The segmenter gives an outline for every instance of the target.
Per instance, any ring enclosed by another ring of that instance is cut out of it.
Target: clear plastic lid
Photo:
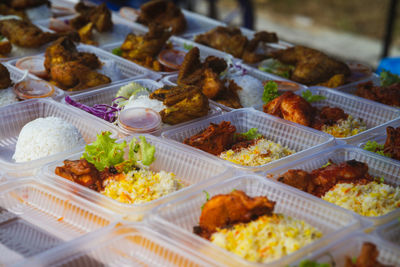
[[[139,133],[150,133],[155,131],[159,129],[161,125],[161,117],[159,113],[149,108],[138,107],[136,108],[131,108],[122,110],[119,114],[118,119],[119,126],[126,130]]]
[[[45,57],[43,56],[28,56],[30,57],[25,57],[20,59],[15,63],[16,67],[22,70],[27,70],[32,74],[44,79],[48,78],[48,74],[44,66]]]
[[[51,84],[47,82],[42,80],[30,79],[26,79],[14,85],[14,91],[17,96],[21,99],[43,98],[48,97],[54,94],[55,90],[55,87]]]

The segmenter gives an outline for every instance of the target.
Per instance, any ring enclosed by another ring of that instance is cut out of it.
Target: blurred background
[[[223,21],[233,25],[244,26],[258,30],[263,30],[276,32],[281,40],[287,41],[296,44],[300,44],[315,48],[342,59],[363,62],[376,69],[382,57],[400,57],[400,19],[396,19],[396,13],[399,14],[400,5],[397,4],[397,0],[307,0],[222,0],[174,0],[182,7]],[[119,1],[109,1],[115,10],[115,5],[129,5],[137,8],[146,1],[142,0]]]

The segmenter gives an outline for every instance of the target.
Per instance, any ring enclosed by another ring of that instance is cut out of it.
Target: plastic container
[[[21,264],[21,266],[27,265],[32,266],[91,266],[95,267],[100,266],[188,266],[192,267],[201,266],[213,266],[216,264],[207,259],[202,259],[194,254],[182,245],[167,238],[154,231],[147,226],[140,223],[133,223],[92,233],[82,238],[75,240],[64,245],[48,251]]]
[[[30,257],[38,254],[71,240],[111,224],[115,220],[119,218],[109,212],[63,190],[44,183],[36,178],[27,178],[0,184],[0,256],[0,264],[8,266],[22,261]]]
[[[55,175],[55,167],[63,165],[63,160],[66,159],[74,160],[79,159],[83,151],[48,164],[42,168],[41,175],[47,180],[74,193],[87,199],[92,202],[102,206],[124,216],[128,220],[141,220],[145,214],[155,207],[161,204],[176,198],[181,195],[187,194],[195,189],[197,184],[203,184],[214,183],[220,179],[226,178],[229,173],[228,167],[219,161],[215,161],[209,158],[194,153],[182,146],[178,147],[173,145],[169,142],[150,135],[144,135],[147,141],[156,147],[155,161],[150,166],[151,170],[172,172],[184,183],[184,188],[161,198],[142,204],[125,204],[59,176]],[[123,139],[129,142],[133,136]],[[140,135],[132,135],[137,138]]]
[[[374,234],[383,239],[397,245],[398,247],[399,252],[400,250],[400,221],[398,220],[393,220],[393,221],[386,224],[378,227],[374,232]]]
[[[220,51],[208,48],[208,47],[196,43],[192,41],[183,39],[175,36],[171,36],[168,41],[171,43],[174,49],[180,51],[187,52],[190,48],[195,46],[199,48],[200,52],[200,58],[205,59],[206,57],[211,55],[223,58],[227,58],[232,59],[232,56]],[[118,48],[123,44],[124,40],[121,41],[101,47],[106,51],[111,53],[113,49]],[[171,71],[169,72],[166,71],[162,72],[155,72],[163,76],[174,74],[177,74],[177,71]],[[143,35],[146,33],[141,30],[136,25],[134,29],[135,34]],[[131,63],[132,61],[127,60]],[[122,59],[122,57],[118,57]],[[132,63],[136,65],[136,63]],[[155,71],[149,70],[153,72]],[[123,59],[126,60],[128,59]]]
[[[368,141],[375,141],[379,144],[385,144],[387,137],[387,133],[386,128],[389,126],[396,128],[400,127],[400,119],[399,119],[389,124],[385,124],[384,126],[378,127],[377,127],[373,130],[367,135],[362,138],[363,139],[356,140],[353,142],[351,144],[361,148],[365,148],[364,147]],[[387,158],[389,157],[384,157]]]
[[[336,138],[339,140],[349,143],[354,143],[358,140],[361,140],[368,136],[379,126],[384,126],[394,122],[395,120],[400,118],[400,110],[380,104],[364,100],[358,97],[353,96],[331,89],[323,87],[314,87],[294,92],[300,96],[305,90],[309,90],[314,94],[323,95],[327,99],[311,103],[313,107],[321,108],[325,106],[336,107],[343,109],[345,113],[351,115],[355,118],[361,118],[366,123],[367,129],[359,134],[344,138]],[[259,106],[255,108],[262,111],[262,106]]]
[[[116,128],[105,124],[99,119],[88,115],[84,112],[76,110],[51,100],[43,99],[33,99],[14,104],[6,107],[0,108],[0,115],[4,118],[0,122],[0,168],[6,173],[12,176],[16,176],[20,177],[34,174],[36,170],[46,163],[59,159],[63,159],[71,154],[81,150],[83,147],[77,147],[71,150],[28,162],[16,163],[12,158],[20,131],[27,123],[36,119],[52,116],[58,117],[76,126],[87,143],[93,142],[96,138],[96,135],[102,131],[111,131],[113,137],[119,136]]]
[[[341,163],[352,159],[368,164],[369,169],[368,170],[370,175],[376,177],[384,177],[384,181],[394,186],[400,186],[400,164],[393,160],[382,157],[374,153],[352,146],[345,145],[341,145],[326,149],[315,154],[303,158],[297,161],[290,162],[284,166],[277,168],[262,174],[262,176],[277,180],[278,177],[290,169],[301,169],[309,172],[326,164],[330,159],[336,163]],[[375,226],[383,224],[392,220],[400,216],[400,209],[397,209],[385,215],[374,217],[362,216],[352,211],[348,211],[358,218],[366,225],[371,225]],[[338,207],[338,206],[331,203],[325,202],[332,207]],[[308,195],[316,200],[320,199],[309,194]],[[284,185],[287,189],[292,187]],[[343,208],[339,207],[340,209],[347,210]]]
[[[288,88],[288,84],[284,83],[289,83],[294,86],[293,87],[297,86],[299,91],[300,90],[305,89],[308,87],[293,82],[289,82],[279,77],[275,79],[275,78],[270,75],[266,73],[253,68],[251,68],[238,62],[234,63],[234,64],[240,68],[242,68],[246,74],[259,80],[262,82],[272,80],[277,81],[278,85],[278,90],[283,91],[287,90],[284,88]],[[170,74],[172,75],[165,76],[161,81],[166,84],[169,85],[176,85],[178,77],[178,74]],[[215,105],[219,106],[222,110],[227,111],[229,111],[236,110],[232,108],[219,103],[215,101],[211,100]],[[257,105],[252,105],[254,106],[249,106],[252,107],[256,108],[259,106]],[[265,88],[261,88],[262,91]],[[249,107],[244,107],[247,108]]]
[[[302,158],[307,155],[314,153],[324,148],[334,145],[334,138],[327,134],[322,133],[302,126],[298,126],[293,123],[285,121],[252,109],[240,109],[234,111],[183,126],[170,130],[162,132],[162,137],[168,139],[174,140],[176,142],[181,143],[186,139],[196,134],[205,129],[212,123],[219,123],[223,121],[229,121],[236,127],[236,131],[240,133],[246,132],[251,128],[257,128],[259,133],[263,134],[266,139],[279,143],[284,146],[296,151],[297,153],[263,165],[253,167],[240,165],[232,162],[223,160],[224,162],[238,169],[256,172],[263,171],[283,165],[288,162]],[[189,148],[214,159],[222,160],[218,157],[190,146],[185,146]]]
[[[101,49],[96,47],[82,44],[81,44],[77,46],[78,52],[85,52],[94,53],[98,57],[100,61],[107,61],[114,62],[117,68],[118,68],[117,72],[120,76],[120,79],[111,81],[111,83],[99,86],[77,91],[65,91],[65,93],[71,95],[93,90],[109,86],[118,83],[135,79],[147,78],[158,79],[160,78],[160,75],[154,72],[150,71],[143,67],[137,65],[120,57],[116,56]],[[17,59],[9,62],[11,64],[15,66]],[[41,54],[37,56],[44,56],[44,54]]]
[[[22,80],[24,78],[25,74],[25,72],[20,70],[13,66],[7,63],[3,63],[3,64],[8,70],[9,71],[11,80],[15,83]],[[54,93],[49,97],[57,101],[59,101],[64,98],[65,94],[64,91],[58,88],[53,88],[55,89]],[[29,74],[28,73],[27,78],[32,79],[36,79],[38,78],[34,76]]]
[[[71,96],[74,101],[77,101],[86,105],[92,106],[95,104],[106,104],[110,105],[116,94],[119,90],[121,86],[128,84],[128,83],[123,83],[117,84],[97,90]],[[153,81],[148,79],[140,79],[129,81],[132,82],[136,82],[144,86],[150,90],[150,91],[154,91],[163,86],[163,84],[158,82]],[[210,108],[209,115],[205,117],[196,119],[191,121],[190,122],[198,121],[208,117],[212,117],[221,113],[220,109],[214,105],[210,103]],[[167,129],[178,126],[176,125],[168,125],[164,124],[161,129]],[[132,134],[132,132],[119,128],[120,132],[126,135]],[[111,123],[104,121],[105,124],[112,125]],[[159,135],[161,132],[156,132],[153,134]],[[183,123],[178,125],[188,124],[189,122]],[[65,103],[65,98],[62,102]]]
[[[346,257],[352,259],[359,256],[363,243],[368,242],[375,244],[379,252],[378,261],[386,266],[400,266],[400,248],[393,247],[391,244],[379,239],[374,236],[364,234],[361,232],[357,232],[343,238],[343,239],[333,243],[310,254],[291,266],[297,266],[298,263],[306,259],[320,263],[326,263],[331,264],[328,266],[345,266]]]
[[[354,218],[350,213],[336,208],[330,207],[321,201],[311,199],[300,192],[296,192],[289,188],[284,188],[278,184],[262,177],[250,174],[244,174],[202,189],[156,208],[146,219],[152,228],[164,235],[180,242],[187,247],[196,251],[200,254],[219,262],[221,265],[236,266],[286,266],[295,260],[310,252],[331,242],[360,227],[359,221]],[[232,190],[241,190],[250,196],[266,196],[271,200],[276,202],[274,213],[280,213],[298,219],[303,220],[324,233],[322,238],[302,248],[295,252],[268,264],[259,264],[250,262],[243,259],[236,255],[214,245],[207,240],[193,234],[193,227],[198,225],[201,212],[201,206],[206,202],[206,196],[203,191],[209,192],[210,197],[220,194],[226,194],[232,192]]]

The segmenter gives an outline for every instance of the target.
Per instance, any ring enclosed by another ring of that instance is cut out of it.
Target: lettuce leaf
[[[321,95],[313,95],[311,91],[309,90],[305,90],[307,91],[302,92],[302,96],[306,101],[310,103],[320,101],[326,99],[326,97]]]
[[[380,79],[381,85],[385,87],[388,86],[389,86],[395,83],[399,83],[400,81],[400,76],[392,73],[389,71],[383,70],[380,74]]]
[[[85,146],[85,151],[82,156],[86,160],[94,165],[99,171],[103,171],[107,167],[114,166],[123,162],[124,160],[124,149],[126,145],[125,141],[121,143],[115,143],[116,139],[110,138],[111,132],[103,132],[97,136],[96,141],[91,144]]]
[[[376,153],[383,156],[390,157],[391,157],[391,154],[389,153],[385,153],[384,150],[384,145],[382,144],[380,144],[375,141],[367,141],[364,146],[363,149],[369,151]]]
[[[140,136],[140,148],[139,148],[141,156],[141,161],[143,165],[149,166],[155,159],[154,155],[155,153],[155,146],[148,143],[145,138],[144,136]]]
[[[262,134],[258,133],[258,129],[256,128],[251,128],[251,129],[244,133],[239,134],[239,135],[244,137],[248,140],[251,140],[256,139],[262,137]]]
[[[268,81],[264,86],[263,96],[262,97],[262,101],[265,103],[267,103],[279,96],[278,91],[278,86],[276,82],[272,81]]]

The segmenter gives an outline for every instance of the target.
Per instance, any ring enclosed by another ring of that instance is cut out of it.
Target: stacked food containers
[[[153,92],[164,86],[176,86],[178,72],[156,72],[113,54],[113,49],[120,47],[128,32],[146,33],[148,28],[113,12],[112,19],[117,27],[100,41],[99,46],[79,45],[78,51],[96,54],[103,63],[117,65],[117,79],[106,85],[75,92],[64,91],[56,87],[51,98],[26,100],[0,107],[0,251],[0,265],[27,266],[306,266],[306,262],[325,263],[329,266],[344,266],[348,258],[357,257],[368,243],[373,243],[379,252],[378,261],[389,265],[400,266],[400,207],[382,216],[364,216],[281,182],[284,175],[288,170],[312,171],[333,162],[338,164],[353,160],[367,164],[371,177],[382,177],[387,185],[400,187],[400,161],[362,149],[369,140],[384,145],[386,138],[386,127],[400,127],[400,107],[391,107],[354,96],[357,83],[378,79],[374,73],[360,81],[333,90],[321,86],[311,87],[295,83],[297,96],[309,90],[313,94],[324,96],[323,100],[313,103],[314,107],[334,106],[342,109],[353,117],[362,118],[366,125],[366,130],[350,137],[336,138],[329,134],[264,113],[262,106],[257,105],[236,110],[210,100],[208,115],[174,125],[164,125],[150,134],[140,135],[119,127],[117,123],[104,120],[71,104],[71,100],[85,106],[111,105],[121,87],[135,82]],[[86,144],[93,143],[98,135],[106,131],[121,144],[144,136],[149,145],[155,146],[155,160],[151,166],[152,170],[171,172],[181,179],[182,188],[152,201],[134,204],[122,203],[88,187],[57,175],[55,170],[67,162],[81,159],[86,150],[83,145],[57,154],[23,163],[15,162],[13,157],[21,128],[30,121],[48,117],[58,117],[77,127]],[[251,197],[265,196],[276,204],[273,212],[303,221],[321,232],[320,238],[285,256],[266,263],[252,262],[222,248],[194,233],[205,204],[211,197],[230,193],[240,190]],[[191,137],[203,131],[210,125],[215,125],[227,121],[235,126],[238,133],[244,133],[254,128],[267,139],[286,147],[295,152],[276,160],[259,166],[243,166],[184,144]],[[284,78],[263,72],[237,58],[193,41],[196,35],[225,24],[188,11],[183,11],[188,23],[187,32],[169,38],[170,45],[184,52],[195,46],[199,48],[202,61],[208,56],[221,57],[238,66],[252,77],[262,81],[285,81]],[[16,63],[22,56],[31,55],[44,56],[44,49],[24,51],[1,60],[9,71],[14,84],[24,78],[40,79],[15,67]],[[74,1],[56,0],[53,5],[71,7]],[[275,49],[293,46],[284,42],[271,46]],[[49,19],[35,22],[42,27],[49,27]],[[254,35],[253,31],[242,29],[243,33],[250,38]],[[71,15],[63,18],[66,22],[76,16]],[[70,100],[64,99],[67,94]]]

